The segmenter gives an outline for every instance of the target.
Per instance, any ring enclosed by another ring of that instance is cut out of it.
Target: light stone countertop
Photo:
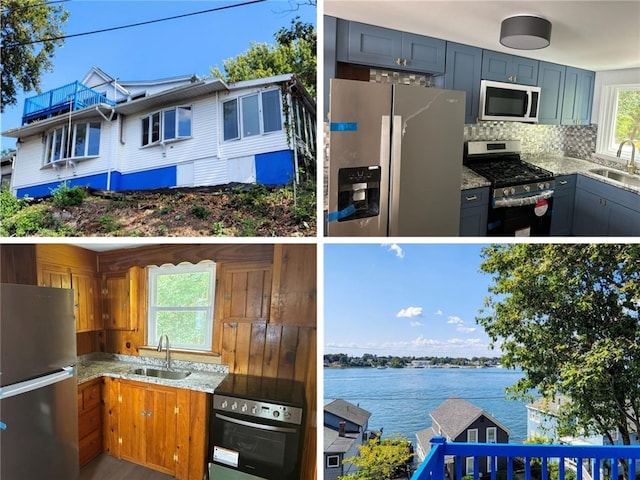
[[[465,190],[490,186],[491,182],[484,177],[476,173],[467,167],[463,165],[462,170],[462,175],[461,190]]]
[[[95,353],[79,357],[76,367],[77,371],[77,380],[79,385],[88,381],[104,376],[185,389],[213,393],[216,388],[228,374],[228,367],[223,365],[172,360],[172,370],[187,370],[192,373],[185,379],[173,380],[133,374],[131,370],[142,367],[163,368],[164,360],[154,358],[125,355]]]

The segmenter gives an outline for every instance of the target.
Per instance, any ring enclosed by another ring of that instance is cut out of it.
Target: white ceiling
[[[539,0],[470,1],[454,0],[443,1],[419,0],[402,1],[384,0],[380,1],[362,0],[324,0],[324,14],[332,16],[443,39],[493,50],[595,71],[624,69],[640,67],[640,0],[623,1],[595,0],[587,1],[571,0],[567,1]],[[518,14],[531,14],[544,17],[552,22],[551,45],[543,50],[523,51],[508,49],[499,43],[500,24],[503,19]]]
[[[100,252],[120,249],[129,248],[134,248],[139,247],[144,245],[140,243],[110,243],[96,242],[94,243],[73,243],[73,245],[79,247],[93,251]]]

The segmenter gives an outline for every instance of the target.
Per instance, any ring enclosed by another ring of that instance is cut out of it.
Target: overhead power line
[[[250,0],[241,3],[223,6],[196,12],[178,15],[152,20],[113,27],[74,34],[52,37],[24,42],[17,42],[5,45],[4,48],[12,48],[49,41],[53,41],[78,37],[130,28],[157,23],[198,15],[235,8],[258,3],[266,2],[268,0]]]

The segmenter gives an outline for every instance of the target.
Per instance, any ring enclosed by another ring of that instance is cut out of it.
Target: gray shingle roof
[[[442,430],[443,434],[453,440],[455,439],[463,432],[478,418],[483,415],[492,422],[508,433],[510,431],[489,414],[480,408],[462,399],[453,397],[448,399],[430,413],[432,420],[439,425]],[[437,430],[434,424],[434,430]]]
[[[360,426],[365,426],[370,418],[371,413],[342,399],[337,399],[324,406],[324,410],[345,420]]]

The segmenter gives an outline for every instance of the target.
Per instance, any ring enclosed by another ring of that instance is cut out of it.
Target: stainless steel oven
[[[210,429],[209,464],[209,480],[299,480],[300,464],[304,427],[304,385],[300,382],[243,375],[231,374],[217,387],[213,396]]]

